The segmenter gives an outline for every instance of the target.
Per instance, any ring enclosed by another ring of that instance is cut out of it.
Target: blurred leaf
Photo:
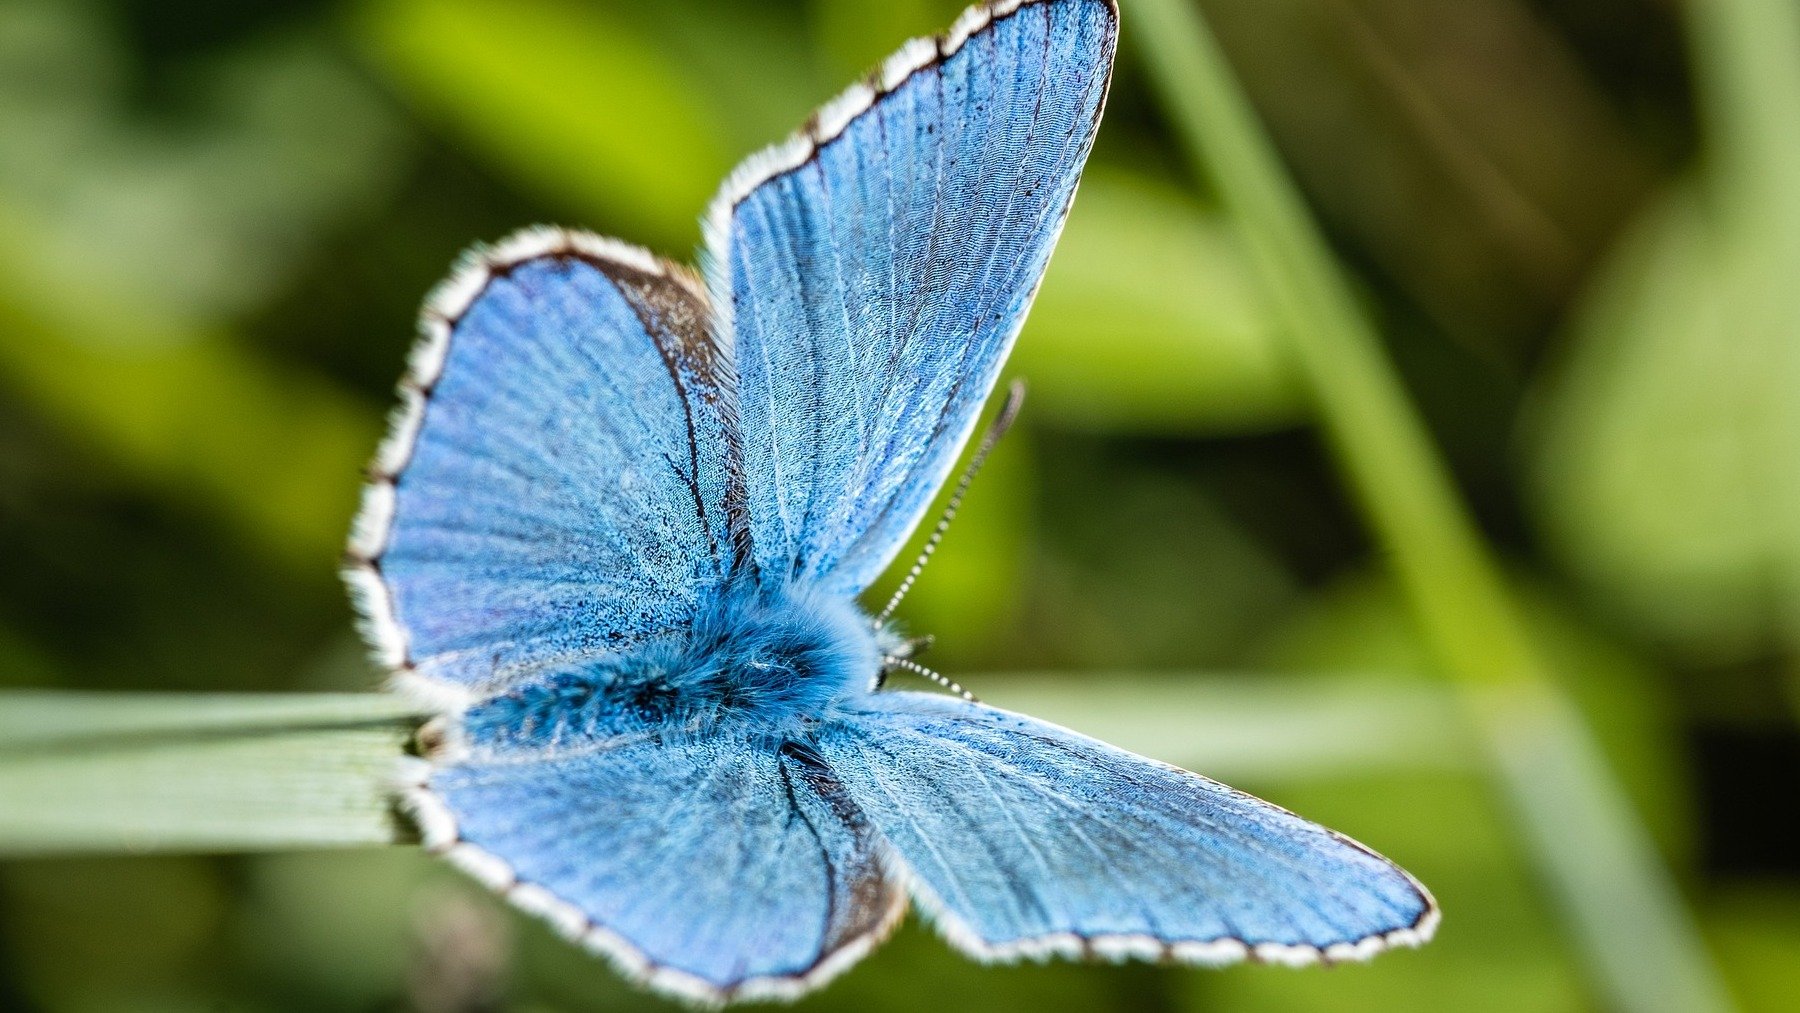
[[[252,964],[265,972],[293,1008],[334,1009],[389,1009],[405,988],[411,944],[421,901],[430,888],[460,875],[418,849],[389,848],[321,853],[259,855],[249,869],[232,936]]]
[[[1168,184],[1095,166],[1087,174],[1014,358],[1013,370],[1033,382],[1033,410],[1055,425],[1116,431],[1179,433],[1255,430],[1294,424],[1300,412],[1299,396],[1276,341],[1274,315],[1250,274],[1243,250],[1226,222]]]
[[[303,36],[254,46],[189,67],[183,112],[195,125],[176,132],[129,106],[124,52],[89,7],[28,2],[0,8],[0,196],[16,258],[30,257],[37,269],[11,284],[32,287],[31,299],[45,303],[82,305],[97,298],[128,306],[151,325],[75,334],[80,339],[105,344],[157,336],[172,338],[258,304],[280,285],[324,231],[352,220],[387,194],[397,176],[402,148],[401,130],[365,83],[324,47]]]
[[[0,246],[0,375],[12,393],[167,491],[217,507],[279,557],[322,569],[340,544],[354,503],[357,467],[367,459],[379,426],[372,414],[321,380],[279,371],[221,335],[219,319],[266,297],[326,229],[356,214],[383,193],[395,169],[400,134],[366,88],[319,47],[303,42],[267,46],[195,69],[202,128],[181,132],[152,130],[127,113],[118,49],[86,9],[33,4],[0,8]]]
[[[380,430],[376,416],[336,388],[301,374],[285,374],[216,334],[156,326],[154,312],[140,316],[102,290],[83,303],[46,304],[36,299],[46,291],[33,283],[41,272],[0,204],[0,272],[21,283],[0,290],[0,376],[37,407],[120,460],[124,467],[181,498],[194,497],[238,522],[242,530],[282,560],[320,570],[335,558],[351,517],[360,480],[357,469],[368,457]],[[105,335],[115,342],[79,340],[72,335]]]
[[[680,253],[691,247],[697,235],[696,219],[731,163],[711,108],[680,68],[629,23],[601,10],[554,0],[371,0],[359,10],[357,29],[374,61],[427,111],[443,120],[510,172],[582,216],[617,225],[629,238]]]
[[[1247,89],[1309,199],[1339,238],[1376,265],[1450,337],[1472,347],[1491,367],[1516,368],[1652,180],[1638,140],[1615,108],[1617,99],[1596,87],[1581,54],[1557,31],[1559,19],[1526,0],[1200,0]],[[1633,31],[1614,23],[1609,39]],[[1641,20],[1656,25],[1655,11],[1643,11]]]
[[[1536,641],[1565,680],[1618,778],[1664,850],[1680,868],[1691,865],[1697,842],[1689,838],[1696,814],[1681,757],[1676,707],[1658,691],[1653,671],[1577,619],[1547,591],[1517,579],[1512,586]],[[1401,673],[1416,679],[1432,679],[1432,655],[1394,582],[1380,573],[1360,573],[1340,581],[1310,601],[1266,646],[1267,659],[1277,667],[1295,672],[1378,671]]]
[[[1008,658],[1009,666],[1052,665],[1080,668],[1144,667],[1151,669],[1240,665],[1245,647],[1288,612],[1302,592],[1287,562],[1177,466],[1149,468],[1103,444],[1090,443],[1085,453],[1077,440],[1046,440],[1043,455],[1054,463],[1043,469],[1039,497],[1043,518],[1030,571],[1025,659]],[[1104,498],[1104,510],[1093,506],[1096,490]]]
[[[1206,24],[1177,0],[1139,0],[1150,67],[1170,118],[1195,165],[1217,187],[1223,208],[1232,215],[1283,325],[1293,366],[1313,401],[1321,427],[1373,530],[1390,555],[1395,575],[1435,660],[1434,670],[1457,685],[1465,716],[1487,749],[1495,788],[1510,805],[1521,837],[1557,893],[1609,1002],[1630,1009],[1726,1009],[1730,1005],[1675,889],[1579,716],[1569,705],[1391,364],[1379,337],[1249,107]]]
[[[397,837],[387,782],[416,721],[415,711],[385,694],[255,697],[154,696],[6,693],[0,711],[0,855],[109,851],[221,851],[388,843]]]
[[[1800,955],[1800,892],[1791,880],[1772,879],[1712,890],[1705,911],[1710,936],[1746,1010],[1761,1013],[1787,1013],[1800,1007],[1800,977],[1795,976],[1796,960]]]
[[[801,5],[721,3],[717,0],[663,0],[655,5],[626,3],[613,5],[618,16],[628,18],[671,62],[679,64],[694,93],[704,95],[713,114],[708,121],[720,130],[719,140],[736,160],[793,133],[822,100],[847,86],[863,68],[844,73],[816,66],[814,41],[807,29],[810,11]]]
[[[1792,5],[1722,0],[1690,7],[1707,139],[1703,174],[1650,209],[1599,276],[1567,337],[1566,360],[1545,382],[1535,442],[1534,482],[1537,506],[1559,549],[1584,578],[1653,636],[1717,665],[1800,638],[1800,431],[1800,183],[1800,14]]]
[[[1743,283],[1716,254],[1719,241],[1690,193],[1663,202],[1622,245],[1592,290],[1568,337],[1568,357],[1542,386],[1534,445],[1534,498],[1556,548],[1585,580],[1656,639],[1681,645],[1693,656],[1724,662],[1767,647],[1779,615],[1777,571],[1794,528],[1778,510],[1787,468],[1784,398],[1800,395],[1778,363],[1800,334],[1745,329],[1732,304]]]
[[[46,688],[56,684],[57,665],[51,657],[18,630],[0,624],[0,679],[7,689]]]
[[[218,953],[231,915],[232,893],[206,860],[194,857],[113,855],[104,859],[12,860],[0,865],[0,908],[9,948],[8,983],[29,994],[32,1000],[15,1008],[57,1011],[131,1011],[193,1013],[225,1004],[216,991],[220,983],[206,974],[209,960]]]

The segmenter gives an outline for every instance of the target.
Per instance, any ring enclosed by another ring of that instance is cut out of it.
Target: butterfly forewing
[[[892,559],[949,471],[1021,325],[1073,197],[1107,91],[1116,36],[1116,12],[1101,0],[996,5],[971,12],[945,39],[907,46],[869,79],[814,117],[804,135],[749,161],[727,184],[709,217],[709,284],[722,335],[733,347],[740,383],[739,408],[755,559],[762,572],[852,595],[867,586]]]
[[[410,416],[400,421],[369,500],[353,554],[368,613],[386,659],[426,683],[491,693],[550,664],[616,651],[681,628],[710,603],[732,570],[743,521],[734,433],[728,421],[728,370],[709,337],[706,298],[692,275],[623,244],[543,229],[478,254],[427,306],[428,335],[407,382]]]

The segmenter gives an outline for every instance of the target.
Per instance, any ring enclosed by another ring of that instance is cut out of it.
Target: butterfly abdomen
[[[470,741],[490,747],[555,749],[622,734],[646,731],[703,732],[734,721],[747,721],[774,737],[801,729],[845,697],[868,692],[875,680],[880,660],[872,623],[852,603],[821,595],[747,585],[721,597],[717,607],[691,626],[636,650],[560,667],[473,706],[463,718]]]

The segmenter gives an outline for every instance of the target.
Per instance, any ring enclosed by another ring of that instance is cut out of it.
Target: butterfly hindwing
[[[950,697],[891,691],[866,698],[862,711],[821,729],[817,747],[857,804],[910,868],[921,903],[936,911],[949,939],[978,956],[1001,959],[1048,954],[1166,957],[1214,964],[1248,958],[1289,962],[1362,957],[1391,945],[1415,945],[1430,934],[1437,908],[1422,887],[1398,867],[1364,847],[1274,806],[1197,775],[1169,767],[1033,719]]]
[[[742,521],[734,434],[728,420],[729,376],[708,332],[706,297],[694,276],[623,243],[539,229],[479,254],[429,302],[423,339],[403,388],[407,402],[379,462],[352,549],[353,572],[384,660],[429,684],[493,691],[543,663],[613,651],[680,627],[715,594],[731,568]]]
[[[801,137],[746,161],[726,184],[708,219],[708,277],[723,342],[731,344],[741,381],[739,405],[756,563],[766,573],[854,595],[885,568],[950,470],[1024,317],[1075,191],[1108,86],[1118,24],[1109,0],[1011,0],[972,9],[944,38],[909,43],[869,79],[814,115]]]
[[[527,756],[515,750],[471,754],[455,765],[434,767],[410,796],[431,844],[568,935],[614,959],[627,974],[677,996],[703,1000],[790,997],[854,961],[890,929],[904,910],[905,894],[884,869],[884,848],[815,753],[734,733],[670,740],[655,736]]]

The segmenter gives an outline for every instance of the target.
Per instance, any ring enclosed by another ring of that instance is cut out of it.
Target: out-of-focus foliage
[[[0,5],[0,689],[367,690],[380,678],[361,659],[332,570],[423,294],[465,245],[545,220],[595,229],[685,258],[718,178],[910,36],[948,25],[956,0],[365,0],[232,4],[216,0],[15,0]],[[1747,1009],[1792,1009],[1800,983],[1799,681],[1800,662],[1800,30],[1791,4],[1729,0],[1675,7],[1638,0],[1198,0],[1339,253],[1495,550],[1508,559],[1530,628],[1600,742],[1625,806],[1648,826],[1737,1002]],[[1328,462],[1271,303],[1215,195],[1193,185],[1143,63],[1132,0],[1125,0],[1122,58],[1102,141],[1011,371],[1033,384],[1022,423],[991,461],[901,619],[940,638],[929,660],[985,695],[1213,772],[1365,840],[1415,870],[1446,906],[1444,933],[1429,949],[1328,972],[1057,966],[990,969],[963,962],[917,924],[806,1006],[822,1009],[1578,1009],[1603,1002],[1574,933],[1482,771],[1413,622]],[[424,856],[395,849],[267,856],[34,858],[0,864],[0,1009],[610,1009],[660,1006]],[[54,762],[14,717],[0,754],[0,790],[57,791],[8,757]]]
[[[192,68],[182,90],[187,125],[162,129],[130,110],[123,42],[98,11],[27,3],[7,9],[0,24],[0,270],[8,280],[0,289],[0,365],[22,380],[24,392],[173,494],[190,485],[248,523],[277,553],[311,557],[335,542],[354,484],[330,472],[376,433],[373,411],[311,377],[279,374],[232,344],[219,324],[270,297],[328,228],[338,227],[393,193],[400,128],[364,82],[326,44],[304,38],[265,39]]]
[[[1606,750],[1613,770],[1651,824],[1663,847],[1682,863],[1693,860],[1693,807],[1680,758],[1655,747],[1676,729],[1671,700],[1651,687],[1650,668],[1592,629],[1585,628],[1567,606],[1533,586],[1516,587],[1536,639],[1557,671],[1581,673],[1573,687],[1578,704]],[[1352,574],[1313,598],[1288,626],[1275,632],[1265,649],[1267,661],[1276,668],[1302,672],[1379,671],[1430,679],[1430,654],[1390,581],[1365,574]]]
[[[1428,652],[1429,671],[1450,685],[1495,795],[1506,807],[1508,822],[1554,898],[1603,1002],[1620,1009],[1727,1010],[1732,1003],[1638,815],[1633,813],[1587,722],[1569,701],[1569,685],[1580,673],[1562,668],[1530,624],[1391,360],[1373,314],[1312,216],[1206,21],[1177,0],[1139,0],[1148,20],[1147,60],[1160,100],[1192,165],[1216,190],[1281,321],[1287,355],[1314,408],[1313,419],[1387,564]]]
[[[1186,433],[1268,429],[1294,424],[1300,409],[1272,334],[1275,325],[1261,295],[1245,271],[1242,254],[1228,225],[1171,185],[1098,166],[1085,177],[1080,194],[1083,214],[1070,220],[1014,360],[1013,372],[1031,379],[1036,397],[1032,405],[1061,426],[1125,433]]]
[[[1719,70],[1701,110],[1710,145],[1695,177],[1681,181],[1644,213],[1596,281],[1585,310],[1574,319],[1565,362],[1546,378],[1535,491],[1551,531],[1571,564],[1651,639],[1682,649],[1698,663],[1716,665],[1779,651],[1800,632],[1800,481],[1800,285],[1800,186],[1795,185],[1800,150],[1800,18],[1790,6],[1774,5],[1765,21],[1724,11],[1698,24],[1697,40]]]
[[[1609,96],[1600,91],[1568,39],[1531,6],[1506,0],[1429,4],[1411,0],[1217,0],[1206,5],[1224,38],[1260,58],[1238,61],[1240,73],[1327,220],[1343,230],[1446,335],[1498,361],[1515,364],[1581,281],[1583,271],[1651,182],[1644,142],[1626,131],[1618,100],[1643,101],[1645,96]],[[1618,51],[1594,56],[1629,60],[1648,41],[1641,30],[1614,37]],[[1593,18],[1615,15],[1622,5],[1589,4]]]
[[[619,229],[674,250],[691,235],[693,217],[733,161],[718,114],[678,65],[622,17],[562,0],[452,0],[394,0],[371,4],[358,27],[384,69],[430,113],[470,139],[520,179],[541,187],[552,199],[575,202],[569,212],[617,220]]]
[[[1690,192],[1655,209],[1625,243],[1596,290],[1562,370],[1547,382],[1536,488],[1551,532],[1578,568],[1652,637],[1721,661],[1755,653],[1781,634],[1785,595],[1781,575],[1796,530],[1783,508],[1783,462],[1791,456],[1788,409],[1796,373],[1782,369],[1794,332],[1745,325],[1744,278],[1714,254],[1717,238]]]

